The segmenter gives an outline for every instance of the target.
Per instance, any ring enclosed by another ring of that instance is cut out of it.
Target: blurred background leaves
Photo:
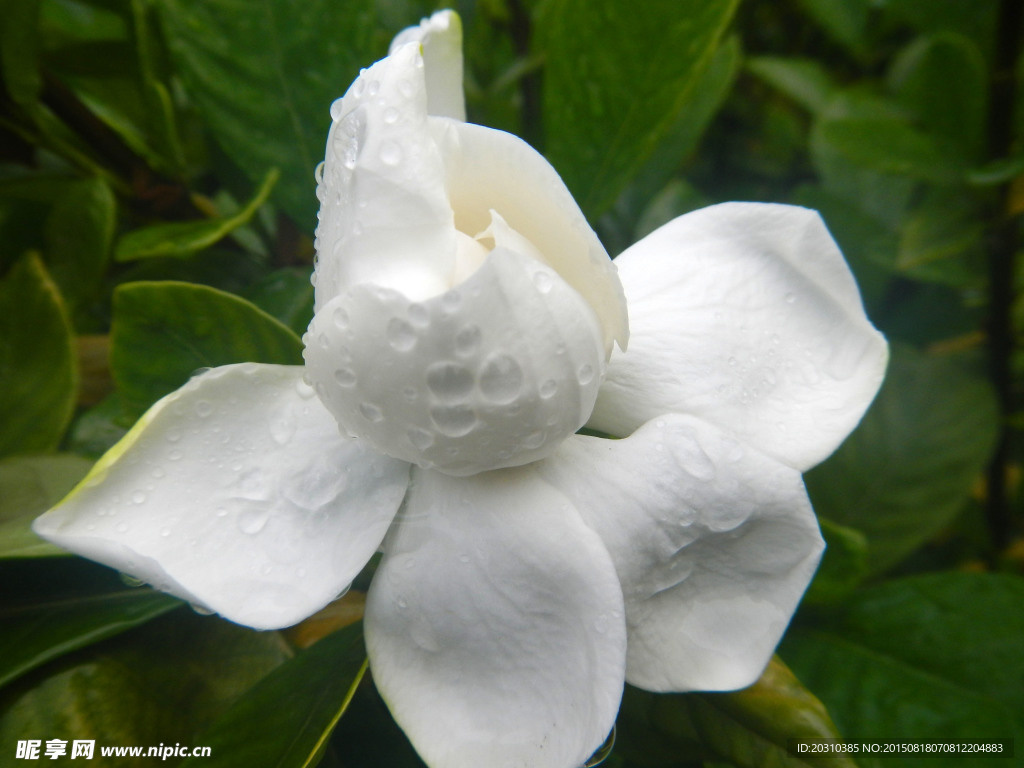
[[[806,479],[830,549],[777,657],[756,686],[738,693],[663,696],[627,689],[608,766],[813,766],[786,752],[786,739],[837,734],[856,739],[1024,739],[1024,541],[1021,537],[1021,458],[1024,304],[1019,297],[1017,223],[1024,206],[1022,11],[1014,0],[660,0],[634,5],[612,0],[462,0],[469,119],[520,134],[551,158],[613,255],[673,216],[722,199],[800,203],[820,210],[856,273],[870,316],[892,341],[890,376],[858,431]],[[312,315],[313,176],[330,124],[329,107],[362,68],[384,55],[392,35],[437,7],[419,0],[22,0],[0,4],[0,579],[0,754],[11,756],[19,738],[95,739],[99,744],[217,744],[213,765],[420,766],[363,670],[358,589],[292,632],[256,633],[207,617],[34,539],[28,523],[70,489],[148,406],[202,368],[237,361],[300,363],[301,336]],[[1008,764],[1004,759],[901,757],[886,766]],[[856,755],[847,765],[876,765]]]

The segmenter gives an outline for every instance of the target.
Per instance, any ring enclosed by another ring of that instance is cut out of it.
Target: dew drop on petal
[[[356,385],[357,379],[353,370],[346,367],[342,367],[334,370],[333,377],[338,385],[345,388],[350,388]]]
[[[538,271],[533,276],[533,281],[535,286],[540,293],[545,294],[550,292],[553,286],[553,278],[546,272]]]
[[[413,325],[423,328],[429,325],[430,319],[428,311],[422,304],[411,304],[408,309],[409,318]]]
[[[344,330],[348,328],[349,324],[349,316],[343,307],[336,307],[332,314],[332,318],[335,325],[339,330]]]
[[[364,402],[359,405],[359,412],[369,421],[374,423],[379,422],[383,419],[383,413],[379,407],[369,402]]]
[[[180,430],[176,428],[171,428],[166,434],[166,440],[171,443],[174,443],[180,441],[182,434]]]
[[[475,325],[468,325],[463,328],[456,334],[454,342],[456,354],[465,357],[473,355],[479,347],[481,339],[481,332],[479,327]]]
[[[409,351],[416,345],[417,339],[416,333],[409,323],[399,318],[392,318],[389,322],[386,331],[388,342],[396,351]]]
[[[272,439],[278,444],[283,446],[289,443],[296,432],[297,426],[295,421],[285,416],[281,416],[271,419],[269,426]]]
[[[170,451],[168,455],[168,459],[172,461],[176,461],[181,459],[183,455],[182,451],[177,449],[173,449],[175,450]]]
[[[459,309],[461,302],[461,296],[459,292],[453,289],[446,292],[441,298],[442,308],[449,313],[454,313]]]
[[[582,386],[588,384],[594,379],[594,368],[589,364],[585,364],[579,368],[577,374],[577,379]]]
[[[238,527],[241,532],[250,535],[254,535],[263,530],[267,523],[269,516],[265,509],[251,508],[243,511],[238,517]]]
[[[460,437],[469,433],[477,424],[476,415],[472,408],[464,405],[457,405],[453,406],[438,406],[430,409],[431,418],[441,433],[450,437]]]
[[[785,295],[785,299],[786,303],[792,304],[796,302],[796,295],[791,292]]]
[[[147,498],[147,494],[141,490],[137,490],[132,493],[130,498],[133,503],[139,505],[143,504]]]
[[[426,371],[426,378],[428,387],[437,399],[443,402],[456,402],[465,400],[473,390],[474,384],[474,378],[472,372],[457,363],[444,361],[431,364]]]
[[[383,121],[387,124],[393,124],[397,122],[400,116],[399,110],[393,107],[387,107],[383,114]]]
[[[398,144],[392,141],[387,141],[381,146],[380,153],[380,158],[383,163],[387,165],[394,166],[398,165],[402,159],[402,151]]]
[[[425,430],[416,428],[409,430],[408,435],[410,441],[416,449],[422,451],[431,447],[434,443],[434,438],[432,434]]]
[[[553,379],[547,379],[539,386],[539,393],[542,398],[549,399],[556,394],[558,387],[557,382]]]
[[[485,362],[481,369],[479,382],[480,390],[484,397],[493,402],[501,404],[513,402],[519,395],[522,387],[523,373],[519,363],[510,355],[503,353],[497,353],[490,356]]]

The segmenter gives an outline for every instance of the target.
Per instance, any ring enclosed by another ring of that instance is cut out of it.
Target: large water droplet
[[[250,535],[254,535],[263,530],[267,523],[269,518],[268,510],[255,508],[250,508],[241,512],[238,517],[238,527],[241,532]]]
[[[379,422],[383,419],[383,414],[380,408],[372,403],[364,402],[359,405],[359,412],[369,421],[374,423]]]
[[[346,367],[342,367],[334,370],[333,377],[338,385],[345,388],[350,388],[356,385],[357,379],[353,370]]]
[[[386,330],[386,334],[389,344],[397,351],[409,351],[416,345],[417,337],[415,331],[409,323],[399,318],[392,318],[389,322]]]
[[[503,353],[497,353],[490,356],[481,368],[479,385],[481,393],[489,400],[499,404],[513,402],[519,395],[522,387],[523,373],[519,363],[510,355]]]
[[[427,368],[426,375],[427,385],[436,398],[442,402],[457,402],[466,400],[473,390],[474,384],[473,373],[463,366],[453,362],[444,361],[432,364]]]
[[[475,413],[470,407],[463,405],[439,406],[430,409],[431,417],[440,432],[448,437],[460,437],[469,433],[477,425],[477,419]]]

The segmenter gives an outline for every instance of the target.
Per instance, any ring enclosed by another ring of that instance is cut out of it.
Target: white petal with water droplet
[[[668,415],[648,423],[622,441],[576,436],[565,442],[557,453],[538,465],[538,473],[566,494],[607,546],[615,562],[624,593],[628,631],[627,681],[655,691],[728,690],[754,683],[768,661],[814,572],[824,546],[799,473],[709,424],[688,416]]]
[[[466,117],[463,89],[462,27],[459,15],[452,10],[442,10],[423,20],[419,25],[405,29],[396,36],[389,47],[389,53],[393,53],[403,46],[412,43],[420,43],[424,60],[429,114],[448,117],[464,121]]]
[[[154,405],[126,437],[100,460],[92,472],[62,503],[36,521],[34,531],[54,543],[142,579],[167,592],[210,609],[238,623],[263,629],[293,624],[321,608],[347,586],[378,547],[404,495],[408,479],[408,465],[369,451],[364,443],[339,435],[336,423],[302,379],[303,368],[246,364],[212,369]]]
[[[627,436],[642,423],[665,413],[691,413],[737,433],[747,442],[803,471],[828,456],[857,424],[879,388],[887,364],[887,344],[865,315],[854,279],[834,242],[816,212],[792,206],[751,203],[728,203],[702,209],[676,219],[628,249],[616,259],[629,304],[631,335],[629,351],[612,359],[589,427]]]
[[[553,269],[529,256],[498,246],[462,285],[426,301],[416,303],[397,291],[360,285],[333,300],[314,317],[304,354],[309,375],[324,403],[348,432],[364,438],[381,453],[460,476],[535,461],[550,453],[562,439],[574,433],[587,420],[597,395],[604,358],[600,327],[590,307]],[[349,322],[341,329],[331,320],[336,308],[342,308]],[[537,290],[537,275],[545,276],[545,291]],[[352,371],[355,376],[339,378],[339,371]]]
[[[602,743],[612,726],[622,693],[625,640],[621,591],[608,552],[564,496],[538,478],[530,466],[455,479],[429,471],[415,470],[408,501],[385,545],[384,556],[370,589],[366,612],[366,638],[374,679],[397,721],[427,763],[438,768],[479,768],[483,766],[530,766],[534,768],[578,767]]]

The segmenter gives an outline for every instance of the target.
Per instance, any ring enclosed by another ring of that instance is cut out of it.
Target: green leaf
[[[1024,606],[1024,579],[1004,575],[940,573],[893,581],[868,589],[847,602],[845,609],[818,627],[791,627],[780,651],[797,673],[822,698],[847,740],[899,740],[980,741],[1014,738],[1019,746],[1024,735]],[[915,766],[967,768],[1004,765],[1008,761],[959,755],[949,757],[861,759],[862,768]]]
[[[78,384],[78,374],[71,326],[59,291],[37,255],[29,254],[17,262],[0,284],[0,389],[0,456],[50,451],[58,444],[71,418]]]
[[[54,738],[95,740],[97,759],[100,745],[201,745],[197,735],[244,693],[292,654],[277,632],[256,632],[178,609],[49,666],[7,688],[0,700],[0,744],[14,744],[20,739]],[[153,761],[130,757],[102,759],[103,768],[132,768]]]
[[[25,562],[21,572],[30,572],[33,566],[44,566],[63,576],[63,583],[53,586],[46,582],[41,589],[34,579],[12,579],[11,573],[4,573],[5,581],[27,582],[30,586],[19,591],[14,603],[0,607],[0,617],[5,631],[0,636],[0,686],[49,661],[146,622],[181,605],[180,601],[145,588],[128,588],[108,570],[79,561],[47,561],[36,563]]]
[[[950,184],[962,181],[966,174],[966,165],[945,144],[941,144],[932,134],[921,131],[904,120],[896,118],[850,118],[846,119],[828,119],[820,125],[820,137],[853,162],[878,172],[894,174],[939,184]]]
[[[968,499],[973,483],[987,463],[995,444],[998,428],[998,411],[995,396],[987,379],[956,358],[928,356],[901,345],[893,345],[889,369],[880,393],[861,424],[833,456],[804,476],[816,512],[838,523],[859,530],[867,536],[869,569],[876,573],[891,567],[950,523]]]
[[[111,370],[128,409],[138,415],[159,398],[183,385],[196,370],[233,363],[250,362],[298,365],[302,363],[302,342],[291,330],[250,303],[234,295],[205,286],[166,281],[130,283],[119,287],[114,295],[114,319],[111,336]]]
[[[306,268],[286,268],[271,273],[245,291],[244,297],[289,327],[298,334],[303,334],[313,318],[314,291],[310,278],[312,269]]]
[[[333,729],[346,710],[366,669],[365,654],[361,624],[357,623],[332,634],[276,669],[243,697],[203,734],[197,742],[212,746],[211,756],[186,760],[181,767],[242,768],[257,765],[272,765],[278,768],[310,768],[316,765]]]
[[[39,28],[40,0],[21,0],[17,2],[8,2],[0,5],[0,72],[7,92],[15,103],[31,111],[35,106],[43,83],[39,67]]]
[[[803,601],[810,604],[831,604],[841,601],[857,587],[868,574],[868,544],[865,535],[855,529],[843,526],[819,516],[819,523],[827,545],[822,561]]]
[[[918,205],[909,213],[901,229],[897,256],[893,266],[901,272],[916,279],[933,281],[966,288],[982,288],[988,275],[985,237],[987,227],[978,202],[962,188],[939,188],[929,190]]]
[[[266,202],[280,175],[277,169],[270,169],[256,193],[246,206],[230,217],[209,220],[180,222],[158,225],[132,231],[122,237],[116,246],[115,257],[118,261],[129,261],[162,256],[181,257],[187,256],[214,244],[248,222],[260,207]]]
[[[639,6],[603,1],[597,9],[589,0],[555,0],[546,5],[538,21],[538,45],[546,57],[544,87],[545,153],[565,180],[588,217],[593,221],[614,201],[667,134],[708,64],[738,4],[732,0],[652,0]]]
[[[98,288],[108,261],[116,222],[117,210],[116,201],[110,188],[102,179],[94,178],[70,182],[56,200],[46,220],[44,257],[54,280],[71,307],[76,308],[92,298]]]
[[[0,558],[35,557],[67,554],[64,551],[42,540],[32,532],[30,526],[33,519],[54,505],[73,488],[75,484],[85,476],[93,462],[70,454],[60,454],[51,456],[10,458],[0,462]]]
[[[820,62],[810,59],[789,58],[772,56],[757,56],[747,60],[746,65],[751,73],[789,97],[812,114],[821,113],[835,94],[837,87],[830,74]]]
[[[806,13],[818,23],[834,40],[843,45],[855,56],[862,59],[867,58],[869,51],[869,44],[867,33],[871,0],[798,0]]]
[[[376,47],[372,36],[375,6],[371,0],[308,0],[299,4],[286,0],[264,0],[256,5],[242,0],[167,0],[158,6],[177,69],[223,151],[256,183],[271,167],[281,169],[281,180],[273,196],[304,230],[313,226],[317,207],[312,173],[323,157],[330,120],[329,105],[343,94],[360,69],[386,53],[386,46]]]
[[[847,758],[796,757],[788,753],[789,740],[840,739],[839,734],[823,704],[811,694],[779,659],[773,658],[757,683],[743,690],[727,693],[654,694],[627,687],[619,720],[621,750],[642,764],[662,765],[668,757],[673,765],[684,759],[722,759],[737,768],[793,768],[814,766],[818,768],[856,768],[855,763]]]

